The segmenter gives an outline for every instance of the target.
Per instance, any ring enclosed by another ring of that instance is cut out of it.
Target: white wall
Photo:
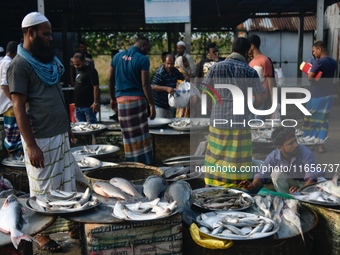
[[[340,38],[340,11],[339,2],[328,7],[327,8],[325,12],[325,16],[324,29],[328,30],[328,43],[327,48],[328,46],[329,55],[335,59],[338,63],[338,72],[336,76],[337,77],[339,77],[340,69],[340,42],[339,44]]]
[[[296,80],[298,72],[300,72],[298,68],[301,63],[297,63],[298,59],[298,33],[291,31],[262,32],[255,31],[251,31],[248,35],[256,34],[261,37],[261,42],[260,51],[268,57],[270,57],[274,64],[275,68],[281,67],[284,75],[290,83],[297,83],[295,84],[286,84],[293,86],[298,85]],[[313,37],[313,31],[304,33],[303,44],[303,60],[307,60],[311,57],[312,53]]]

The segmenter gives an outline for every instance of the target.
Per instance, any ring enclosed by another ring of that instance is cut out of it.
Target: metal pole
[[[324,10],[324,0],[317,0],[317,38],[316,36],[317,41],[322,41],[323,39],[323,32]]]
[[[45,15],[45,13],[44,0],[37,0],[38,12],[44,15]]]

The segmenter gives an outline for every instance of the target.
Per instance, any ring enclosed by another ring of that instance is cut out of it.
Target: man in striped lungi
[[[22,22],[22,28],[24,40],[18,47],[17,55],[11,63],[7,75],[14,111],[21,134],[25,158],[25,164],[28,176],[31,196],[44,193],[51,190],[76,191],[75,166],[75,161],[70,149],[71,132],[67,109],[59,81],[64,71],[63,65],[55,55],[52,45],[52,31],[51,24],[45,16],[37,12],[32,12],[25,16]],[[37,235],[36,240],[42,249],[54,252],[60,250],[61,246],[47,236]]]
[[[110,103],[112,109],[118,113],[118,117],[122,133],[126,161],[135,162],[139,162],[150,165],[153,161],[152,150],[152,146],[150,138],[148,123],[148,114],[150,119],[154,119],[156,115],[154,100],[153,100],[149,77],[150,60],[146,56],[151,49],[151,45],[148,39],[144,37],[139,37],[134,45],[127,50],[117,53],[112,60],[110,69],[109,82],[109,87],[111,100]]]
[[[225,60],[214,64],[202,83],[214,86],[221,99],[221,103],[213,104],[210,120],[208,143],[205,158],[205,182],[207,186],[212,186],[237,187],[242,180],[252,180],[252,173],[248,172],[243,172],[242,169],[252,165],[252,151],[251,130],[248,124],[248,117],[249,113],[246,99],[242,102],[241,100],[236,100],[229,89],[216,87],[217,84],[229,84],[242,91],[246,98],[247,92],[248,87],[252,87],[255,99],[254,106],[258,107],[262,105],[264,98],[264,91],[258,75],[255,69],[249,67],[246,60],[250,44],[248,39],[239,37],[235,40],[232,47],[232,52]],[[239,115],[233,114],[233,108],[237,108],[244,107],[244,113]]]

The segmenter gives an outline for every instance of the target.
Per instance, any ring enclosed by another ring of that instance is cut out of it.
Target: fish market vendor
[[[275,190],[282,193],[294,193],[304,186],[311,184],[318,181],[318,178],[323,177],[323,171],[317,171],[317,165],[312,151],[307,147],[298,143],[295,134],[295,128],[291,127],[286,127],[280,126],[272,132],[271,137],[273,142],[276,147],[266,158],[263,165],[258,173],[255,174],[252,182],[246,181],[242,181],[239,186],[249,190],[259,189],[267,179],[271,177]]]

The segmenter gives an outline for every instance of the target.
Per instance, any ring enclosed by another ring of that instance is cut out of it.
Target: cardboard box
[[[182,220],[180,214],[177,214],[170,217],[158,220],[138,222],[131,222],[125,221],[120,223],[108,224],[101,224],[85,223],[84,226],[86,254],[91,255],[99,254],[104,255],[115,254],[134,255],[138,254],[142,255],[165,254],[169,255],[182,254]]]

